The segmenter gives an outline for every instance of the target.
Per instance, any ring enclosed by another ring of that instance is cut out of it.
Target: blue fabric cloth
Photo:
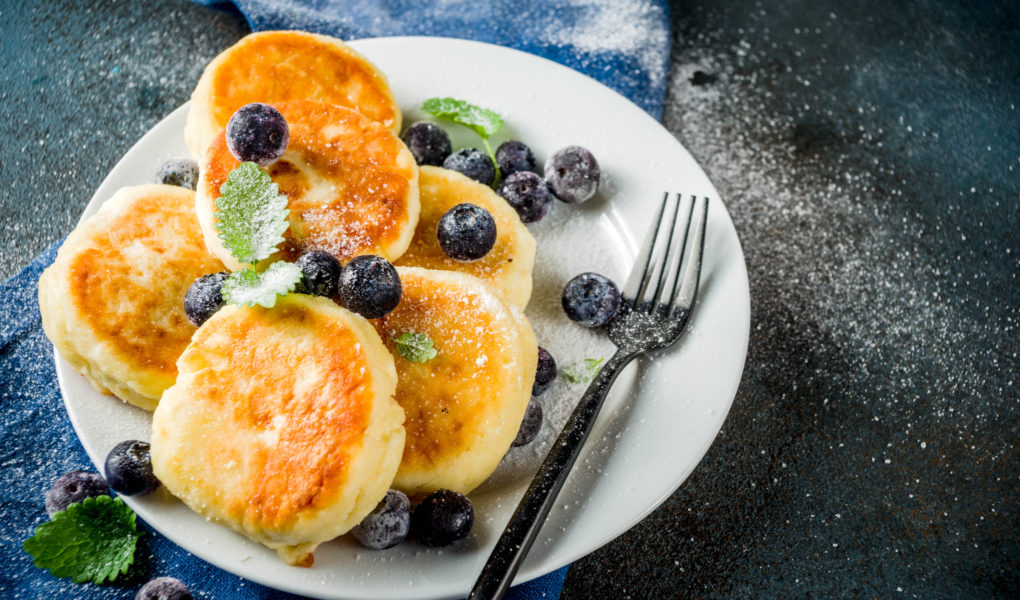
[[[39,275],[54,259],[60,242],[54,244],[20,273],[0,286],[0,461],[0,598],[59,598],[67,600],[132,599],[142,583],[156,576],[173,576],[185,582],[199,598],[270,600],[298,599],[302,597],[279,592],[228,573],[191,555],[138,520],[146,534],[140,540],[134,565],[126,577],[111,585],[74,584],[33,566],[32,559],[21,547],[36,526],[48,520],[44,505],[44,493],[59,476],[73,469],[95,470],[70,423],[57,383],[52,346],[42,330],[37,298]],[[510,590],[509,600],[558,599],[567,571],[566,567]]]
[[[21,545],[36,525],[45,521],[44,492],[57,477],[72,469],[94,469],[71,426],[60,395],[53,363],[53,348],[42,331],[37,301],[37,277],[55,258],[58,241],[19,274],[3,284],[0,296],[0,590],[2,597],[86,599],[133,598],[139,586],[151,577],[172,575],[188,583],[200,598],[233,599],[298,598],[236,577],[198,559],[142,524],[147,533],[142,539],[130,577],[112,585],[73,584],[34,567]],[[623,94],[658,119],[662,113],[670,39],[668,6],[665,0],[447,0],[430,4],[405,0],[235,0],[254,30],[301,29],[334,35],[346,39],[400,35],[427,35],[467,38],[508,46],[549,58],[587,74]],[[567,567],[511,590],[510,597],[519,600],[559,597]],[[195,0],[221,8],[233,6],[222,0]]]
[[[429,2],[417,0],[233,0],[254,30],[297,29],[333,35],[347,40],[372,37],[420,35],[471,39],[515,48],[559,62],[596,79],[627,97],[655,117],[661,118],[665,89],[670,43],[668,4],[665,0],[448,0]],[[196,0],[204,4],[222,7],[231,5],[223,0]]]

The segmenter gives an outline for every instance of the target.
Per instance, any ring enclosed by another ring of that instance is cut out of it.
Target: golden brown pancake
[[[490,188],[455,171],[424,165],[420,170],[419,184],[421,208],[417,227],[410,246],[396,264],[462,272],[478,277],[501,291],[508,301],[523,309],[527,304],[532,290],[532,274],[536,253],[536,242],[513,208]],[[487,209],[496,221],[497,239],[493,248],[485,257],[473,262],[461,262],[451,259],[440,247],[436,233],[439,220],[449,209],[461,203],[471,203]]]
[[[412,154],[400,140],[379,124],[348,108],[309,101],[295,101],[273,104],[287,119],[290,130],[290,142],[284,155],[267,169],[280,191],[288,197],[290,226],[277,258],[293,260],[311,249],[329,252],[345,263],[359,254],[375,254],[392,261],[403,254],[411,240],[419,213],[418,169]],[[196,198],[197,213],[209,250],[231,269],[239,268],[238,263],[223,246],[215,231],[214,203],[230,171],[240,164],[229,151],[221,132],[210,145],[202,162]]]
[[[386,78],[374,65],[340,40],[328,36],[296,31],[270,31],[249,34],[214,58],[206,68],[192,95],[185,131],[185,139],[190,152],[197,159],[204,155],[206,148],[226,125],[233,113],[243,105],[254,102],[272,103],[306,99],[353,108],[396,134],[400,132],[402,116]]]
[[[400,467],[392,486],[410,495],[427,493],[439,489],[450,489],[467,494],[490,475],[515,439],[529,400],[537,363],[537,347],[533,331],[524,315],[491,286],[472,276],[457,272],[398,267],[403,296],[394,312],[372,322],[394,357],[398,378],[396,398],[405,411],[407,436]],[[414,362],[400,354],[394,339],[405,333],[426,334],[433,342],[438,355],[424,363]]]
[[[151,452],[154,473],[169,491],[197,512],[275,550],[291,565],[311,566],[315,547],[344,533],[360,522],[383,498],[398,467],[404,441],[403,412],[393,398],[396,380],[393,360],[369,322],[324,298],[294,294],[279,298],[274,308],[226,306],[203,324],[180,359],[178,381],[165,394],[153,416]]]
[[[222,263],[207,253],[194,211],[194,191],[167,185],[145,185],[120,189],[93,215],[78,225],[62,245],[55,261],[39,278],[39,300],[44,330],[62,356],[99,389],[147,410],[154,409],[163,391],[174,383],[177,373],[176,362],[196,329],[187,319],[182,305],[185,294],[197,276],[224,270]]]

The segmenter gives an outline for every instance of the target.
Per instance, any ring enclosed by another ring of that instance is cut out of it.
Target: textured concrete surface
[[[0,278],[13,275],[50,244],[70,232],[97,187],[121,156],[148,130],[173,109],[187,100],[206,62],[250,30],[238,15],[209,9],[180,0],[171,2],[105,2],[100,6],[71,0],[53,1],[27,0],[15,9],[6,3],[0,4],[0,107],[0,139],[5,140],[0,158]]]
[[[633,530],[576,564],[569,573],[563,598],[1020,598],[1018,483],[1018,273],[1020,269],[1020,116],[1020,12],[1016,3],[892,2],[708,2],[696,0],[673,3],[674,43],[665,122],[705,169],[726,201],[742,240],[751,282],[752,328],[745,376],[723,431],[693,476],[659,509]]]
[[[571,567],[562,598],[1020,598],[1020,486],[1017,331],[1020,260],[1020,29],[1020,11],[1014,3],[927,1],[904,5],[876,0],[767,2],[686,0],[671,5],[675,41],[665,124],[704,166],[729,207],[744,245],[752,289],[752,333],[744,379],[723,431],[693,476],[658,510],[628,533]],[[9,276],[71,227],[106,172],[140,135],[186,98],[204,63],[248,30],[241,18],[180,2],[109,2],[99,12],[77,2],[50,1],[16,11],[0,6],[0,140],[0,275]]]

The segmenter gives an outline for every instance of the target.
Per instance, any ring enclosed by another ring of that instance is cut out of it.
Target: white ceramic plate
[[[590,149],[601,163],[605,180],[597,198],[577,207],[557,202],[548,218],[530,227],[540,243],[534,293],[528,312],[541,345],[549,349],[562,367],[586,358],[608,357],[613,349],[602,332],[588,331],[566,319],[559,307],[559,292],[570,277],[584,271],[598,271],[622,283],[663,191],[711,196],[701,295],[687,333],[677,346],[629,366],[614,387],[586,447],[517,578],[517,583],[540,576],[586,555],[630,528],[671,495],[697,465],[717,434],[732,402],[743,368],[749,332],[749,288],[742,252],[732,223],[715,189],[687,151],[656,121],[620,95],[589,78],[550,61],[510,49],[463,40],[409,37],[361,40],[351,44],[386,72],[408,123],[423,118],[417,107],[431,96],[454,96],[494,109],[507,120],[499,140],[512,137],[528,142],[541,161],[558,149],[575,143]],[[225,528],[207,522],[164,491],[126,500],[147,523],[192,553],[232,573],[277,589],[317,598],[411,599],[464,597],[539,463],[585,386],[558,379],[542,398],[547,420],[538,440],[512,452],[493,477],[472,495],[477,520],[468,540],[444,549],[429,549],[412,542],[381,552],[367,551],[347,537],[319,546],[311,569],[288,567],[274,553]],[[101,466],[108,451],[122,439],[149,439],[150,414],[97,392],[59,357],[56,368],[71,421],[95,465]],[[186,107],[180,107],[153,128],[118,163],[96,192],[82,217],[90,216],[117,188],[147,182],[164,158],[187,155],[182,136]],[[449,124],[456,148],[480,143],[469,131]]]

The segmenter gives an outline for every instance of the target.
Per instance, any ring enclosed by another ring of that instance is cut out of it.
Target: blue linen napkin
[[[72,584],[35,567],[20,546],[37,525],[47,520],[43,504],[45,490],[62,474],[73,469],[94,469],[73,431],[61,399],[53,363],[53,348],[42,331],[37,301],[37,284],[40,273],[56,257],[57,241],[20,273],[0,286],[0,590],[5,597],[85,599],[133,598],[139,586],[151,577],[170,575],[187,583],[199,598],[234,599],[299,598],[238,578],[196,558],[146,526],[130,578],[113,585]],[[624,95],[659,119],[664,98],[670,39],[668,6],[665,0],[449,0],[433,4],[403,0],[358,1],[354,0],[234,0],[254,30],[299,29],[329,34],[345,39],[399,35],[428,35],[467,38],[513,47],[559,62],[595,78]],[[509,598],[519,600],[559,597],[567,567],[512,589]],[[231,5],[223,0],[194,0],[206,5]]]
[[[332,35],[346,40],[373,37],[417,35],[463,38],[515,48],[553,60],[584,73],[617,91],[660,120],[664,99],[671,36],[667,0],[445,0],[441,2],[424,2],[417,0],[232,0],[254,30],[296,29]],[[221,6],[232,4],[227,0],[194,0],[203,4]]]

